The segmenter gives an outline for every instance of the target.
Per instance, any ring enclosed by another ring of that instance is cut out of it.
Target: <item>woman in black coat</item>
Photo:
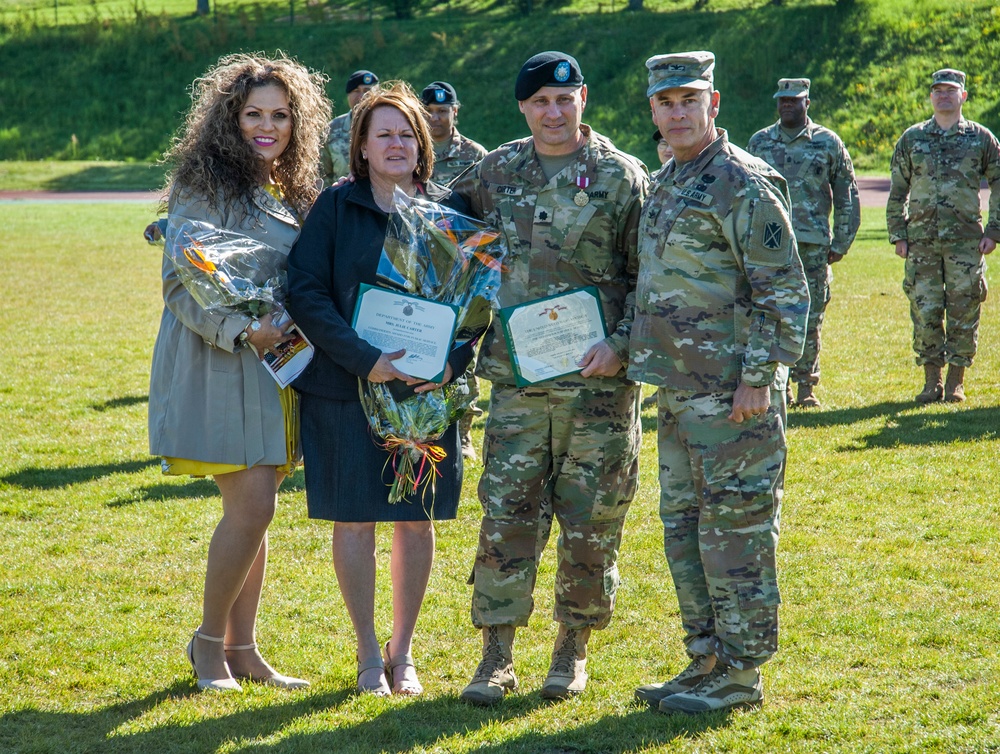
[[[419,499],[390,504],[387,496],[393,472],[388,453],[374,443],[359,397],[358,377],[377,383],[399,380],[422,392],[439,387],[404,374],[393,364],[404,352],[386,353],[362,339],[350,326],[361,283],[374,285],[395,187],[466,212],[464,201],[444,188],[428,182],[433,166],[433,147],[419,100],[404,82],[390,82],[367,93],[353,114],[350,162],[355,181],[324,191],[314,206],[289,257],[289,313],[317,349],[313,361],[293,386],[301,393],[302,433],[309,517],[334,521],[333,558],[339,584],[357,636],[358,689],[381,695],[422,693],[411,655],[412,638],[434,556],[434,526]],[[374,628],[375,522],[395,521],[390,567],[393,586],[393,633],[382,651]],[[433,519],[455,519],[462,480],[462,458],[457,429],[453,423],[438,442],[448,454],[439,465]],[[443,383],[463,373],[473,354],[467,345],[451,352]]]

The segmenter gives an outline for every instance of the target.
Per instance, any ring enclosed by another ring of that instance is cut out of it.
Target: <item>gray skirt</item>
[[[457,423],[450,425],[439,442],[448,455],[436,465],[439,472],[433,497],[429,488],[422,500],[420,494],[394,504],[388,503],[388,492],[394,478],[390,454],[375,443],[382,441],[371,431],[359,400],[336,400],[305,393],[301,397],[301,442],[304,460],[308,516],[315,519],[348,522],[442,520],[455,519],[462,486],[463,464]]]

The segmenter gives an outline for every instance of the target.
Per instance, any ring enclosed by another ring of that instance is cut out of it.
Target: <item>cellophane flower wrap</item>
[[[220,314],[241,314],[258,317],[281,308],[287,289],[287,256],[264,243],[230,230],[217,228],[209,223],[181,218],[170,218],[164,252],[171,261],[180,281],[200,306],[207,311]]]
[[[377,277],[383,285],[434,301],[459,307],[453,349],[477,340],[490,324],[501,279],[502,263],[508,249],[502,235],[488,225],[440,204],[409,196],[396,189]],[[395,503],[419,493],[424,503],[429,491],[432,511],[438,464],[448,453],[435,441],[470,408],[473,399],[464,380],[453,381],[437,389],[417,394],[401,393],[389,383],[374,383],[361,379],[359,386],[361,401],[371,427],[389,454],[394,476],[389,492],[389,503]]]

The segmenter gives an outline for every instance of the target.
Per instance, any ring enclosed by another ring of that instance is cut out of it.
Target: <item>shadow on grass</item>
[[[859,435],[853,443],[837,449],[849,451],[906,446],[921,446],[1000,439],[1000,406],[967,409],[944,404],[923,407],[909,402],[885,402],[868,406],[827,411],[803,411],[793,409],[789,414],[789,427],[812,428],[854,424],[875,419],[882,419],[882,426],[865,434]]]
[[[406,752],[447,747],[447,739],[464,737],[484,728],[498,735],[498,727],[550,705],[536,693],[513,696],[494,708],[471,707],[452,696],[432,699],[384,700],[356,696],[352,690],[323,691],[292,695],[287,702],[259,707],[247,696],[248,709],[196,717],[168,714],[161,709],[198,694],[190,681],[177,681],[171,686],[137,700],[83,712],[54,712],[31,709],[14,710],[0,716],[0,750],[7,752],[101,752],[105,754],[159,751],[210,752],[241,741],[240,751],[279,754],[308,751],[338,752]],[[476,751],[497,754],[529,751],[535,754],[551,754],[581,751],[599,751],[603,754],[622,754],[679,739],[696,738],[700,733],[728,725],[731,717],[723,713],[698,716],[665,716],[635,706],[621,715],[611,715],[553,733],[532,731],[506,736],[502,742],[479,746]],[[348,716],[362,720],[318,731],[293,732],[302,728],[301,720],[341,706],[349,706]],[[147,725],[140,719],[160,707],[154,727],[133,733],[129,730]],[[281,736],[280,740],[249,744]],[[366,706],[379,708],[367,713]]]
[[[0,752],[100,752],[104,754],[123,752],[210,752],[229,742],[268,736],[278,733],[295,720],[343,703],[350,696],[348,691],[332,692],[292,697],[288,703],[253,708],[215,717],[169,723],[136,733],[129,733],[128,728],[146,714],[161,706],[197,694],[190,682],[178,681],[171,686],[138,700],[84,712],[52,712],[33,709],[23,709],[5,713],[0,718]]]
[[[101,412],[113,409],[148,403],[148,395],[143,395],[139,396],[124,396],[97,403],[91,404],[91,408],[96,411]]]
[[[45,181],[44,189],[54,191],[155,191],[163,185],[164,177],[164,167],[142,163],[127,163],[117,165],[97,165],[86,167],[74,173],[58,176]]]
[[[29,467],[0,477],[0,482],[28,489],[57,489],[75,484],[88,482],[115,474],[140,472],[152,466],[159,465],[159,459],[148,458],[143,460],[127,461],[110,464],[62,468],[47,468]]]
[[[148,501],[165,502],[163,501],[193,498],[206,498],[219,496],[219,489],[212,480],[201,478],[190,478],[185,484],[156,484],[135,489],[124,495],[104,503],[107,508],[119,508],[137,504]]]

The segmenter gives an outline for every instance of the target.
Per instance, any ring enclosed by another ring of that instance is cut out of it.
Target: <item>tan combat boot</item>
[[[925,382],[923,389],[915,398],[916,402],[924,404],[939,401],[942,397],[943,393],[942,380],[942,368],[939,366],[924,364]]]
[[[585,689],[588,676],[586,672],[586,656],[587,644],[591,632],[591,628],[573,629],[560,624],[549,670],[540,693],[541,698],[560,700],[579,694]]]
[[[814,385],[807,383],[798,383],[797,397],[795,403],[799,406],[805,408],[816,408],[820,407],[820,403],[814,394],[813,389]]]
[[[944,400],[948,402],[961,402],[965,400],[964,385],[963,386],[965,367],[956,366],[952,364],[948,366],[947,379],[944,388]]]
[[[635,697],[638,702],[647,704],[654,708],[658,707],[660,701],[669,696],[692,690],[715,668],[717,662],[716,655],[694,656],[689,663],[678,675],[664,682],[645,685],[637,688],[635,692]]]
[[[478,454],[474,443],[471,437],[471,427],[473,422],[474,416],[470,409],[460,418],[459,427],[462,457],[473,462],[478,460]]]
[[[460,698],[467,702],[482,706],[487,706],[497,703],[510,691],[517,690],[518,683],[513,669],[512,650],[515,632],[515,626],[487,626],[482,628],[483,636],[483,646],[482,659],[471,681],[461,693]]]

